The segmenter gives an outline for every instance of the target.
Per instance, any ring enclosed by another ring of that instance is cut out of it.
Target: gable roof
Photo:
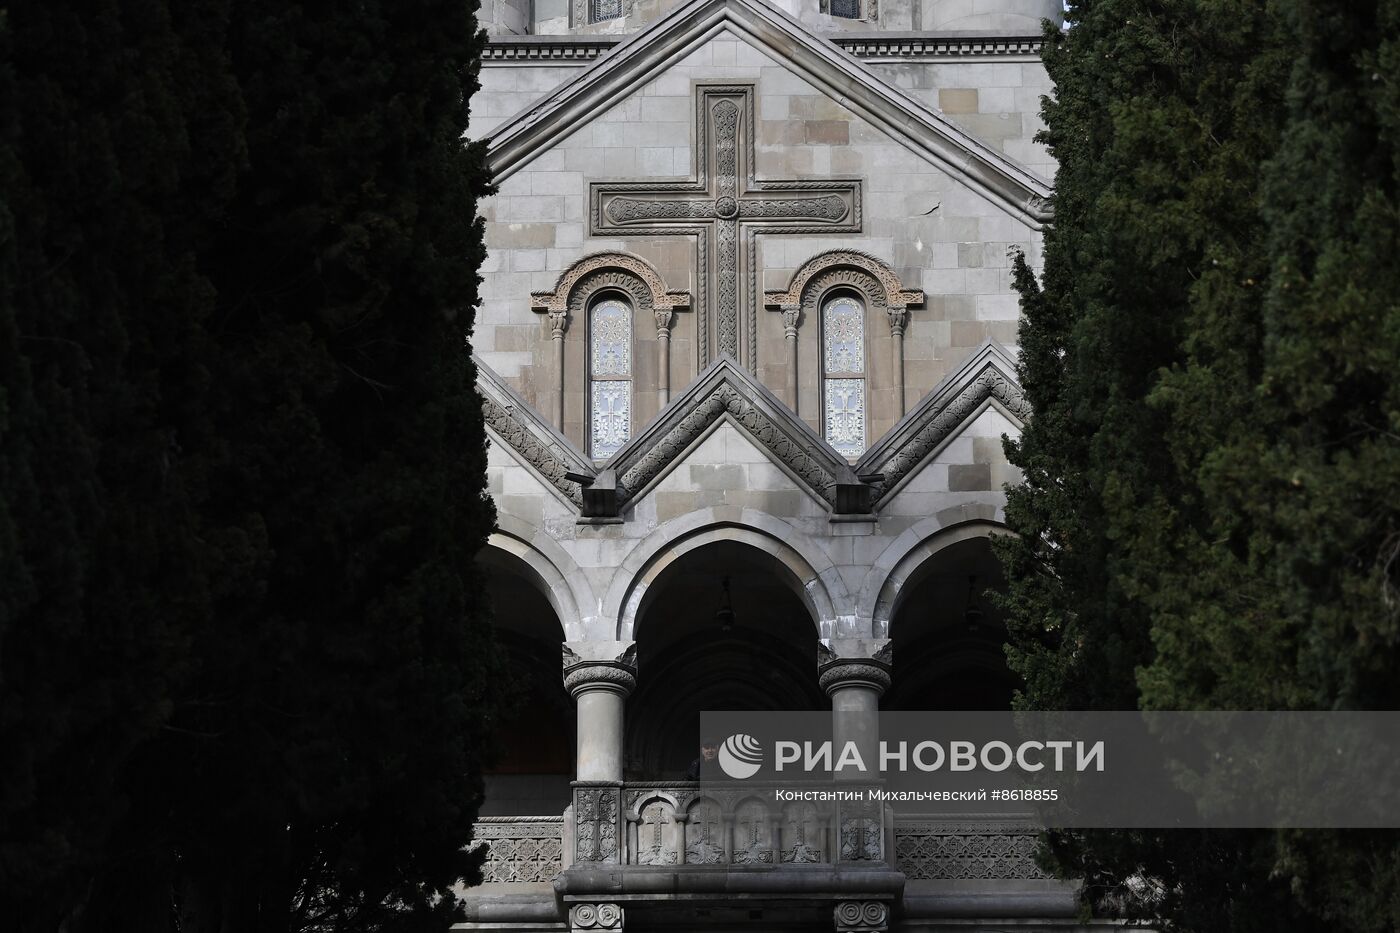
[[[1020,429],[1031,416],[1031,408],[1016,379],[1014,359],[998,342],[988,339],[929,393],[862,456],[854,468],[862,476],[881,475],[881,479],[873,483],[872,503],[877,508],[884,503],[967,421],[993,401]]]
[[[477,389],[482,398],[484,419],[487,427],[540,477],[542,481],[575,507],[582,506],[581,484],[578,480],[569,478],[570,474],[590,478],[596,475],[593,465],[563,435],[547,422],[493,370],[474,353],[472,358],[478,370]]]
[[[623,42],[556,89],[507,121],[489,139],[488,159],[496,181],[504,180],[525,164],[536,152],[602,113],[721,31],[731,31],[763,50],[858,115],[1037,230],[1051,221],[1050,186],[1014,161],[965,132],[942,115],[885,80],[851,54],[762,0],[689,0]]]
[[[611,457],[605,468],[616,473],[619,508],[651,488],[719,419],[730,418],[779,464],[818,499],[835,508],[845,505],[838,488],[854,489],[861,485],[847,460],[728,354],[712,362],[686,389],[671,400],[641,432]]]

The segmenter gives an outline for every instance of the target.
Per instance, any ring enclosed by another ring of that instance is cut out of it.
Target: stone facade
[[[1039,96],[1049,91],[1038,57],[1040,17],[1058,14],[1046,0],[619,0],[499,0],[482,11],[492,36],[470,134],[488,139],[498,192],[482,204],[489,253],[473,344],[488,428],[488,477],[499,525],[483,555],[502,633],[530,690],[503,764],[488,780],[485,884],[470,891],[470,930],[627,930],[781,926],[857,932],[1013,925],[1025,931],[1074,927],[1074,886],[1048,879],[1033,865],[1033,829],[1013,819],[893,818],[879,806],[775,809],[751,796],[705,797],[684,777],[698,709],[829,708],[872,718],[880,710],[1004,704],[1013,683],[1001,660],[996,611],[980,594],[1000,579],[987,542],[1003,530],[1004,485],[1018,480],[1001,447],[1032,416],[1014,375],[1019,302],[1010,282],[1014,254],[1038,264],[1053,168],[1037,142]]]

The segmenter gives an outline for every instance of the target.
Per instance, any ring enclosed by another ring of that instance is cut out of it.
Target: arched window
[[[850,458],[859,457],[866,450],[866,417],[865,413],[866,383],[864,327],[864,305],[858,298],[848,293],[839,293],[824,300],[821,316],[823,353],[822,382],[825,438],[837,451]]]
[[[589,389],[591,454],[594,459],[607,459],[630,439],[632,382],[632,310],[630,304],[615,294],[608,294],[591,306],[589,313],[589,359],[590,385]]]

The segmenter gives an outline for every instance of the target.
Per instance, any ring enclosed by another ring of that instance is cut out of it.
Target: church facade
[[[893,815],[877,805],[830,810],[706,794],[686,776],[698,748],[701,710],[1004,710],[1016,685],[1002,655],[1002,622],[986,593],[1001,581],[988,541],[1003,530],[1004,485],[1018,479],[1001,446],[1031,415],[1014,375],[1019,300],[1010,281],[1016,253],[1038,266],[1053,166],[1034,138],[1047,79],[1039,58],[1041,19],[1060,15],[1053,0],[484,0],[481,16],[491,35],[469,135],[487,140],[498,192],[482,204],[489,253],[473,342],[489,436],[489,482],[499,526],[481,557],[520,691],[478,828],[487,883],[468,892],[471,929],[533,931],[767,930],[1078,930],[1073,885],[1047,878],[1033,863],[1034,829],[1006,816]]]

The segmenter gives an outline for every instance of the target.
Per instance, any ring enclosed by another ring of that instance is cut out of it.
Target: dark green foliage
[[[1026,484],[1013,491],[1007,517],[1019,536],[1000,545],[1010,575],[1011,663],[1027,680],[1021,703],[1031,708],[1396,708],[1400,697],[1400,560],[1400,390],[1393,375],[1400,361],[1400,105],[1400,4],[1095,1],[1071,4],[1072,29],[1053,40],[1046,60],[1059,95],[1046,109],[1048,142],[1059,160],[1055,229],[1048,234],[1042,285],[1023,267],[1022,379],[1038,414],[1010,455],[1026,472]],[[1131,897],[1121,883],[1134,874],[1162,881],[1159,892],[1136,906],[1189,930],[1384,930],[1400,928],[1396,840],[1386,833],[1061,833],[1050,841],[1060,868],[1090,880],[1090,896]]]
[[[461,143],[480,47],[471,6],[438,0],[327,6],[266,2],[115,0],[106,4],[28,3],[10,9],[3,23],[0,255],[0,574],[0,912],[22,929],[197,929],[442,929],[457,908],[449,887],[476,872],[468,843],[493,705],[483,690],[497,666],[471,563],[494,519],[484,487],[484,438],[466,343],[484,250],[474,201],[488,190],[482,150]]]

